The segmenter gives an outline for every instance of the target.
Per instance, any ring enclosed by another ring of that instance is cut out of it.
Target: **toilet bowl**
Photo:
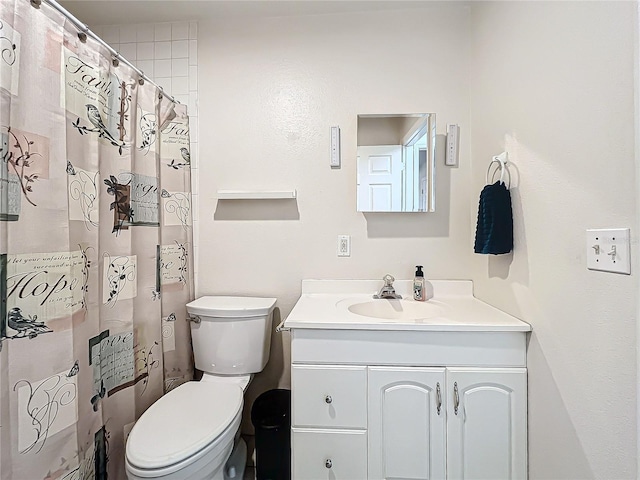
[[[228,383],[220,384],[212,382],[188,382],[170,392],[152,405],[136,423],[129,436],[126,452],[126,468],[129,479],[144,479],[155,478],[172,479],[203,478],[222,479],[222,467],[230,455],[241,420],[243,391],[239,386]]]
[[[274,299],[242,297],[203,297],[187,305],[187,309],[193,320],[192,326],[195,366],[204,372],[201,381],[187,382],[163,396],[146,411],[134,425],[127,440],[125,465],[128,480],[156,479],[171,480],[242,480],[246,458],[246,447],[239,434],[243,405],[243,395],[254,373],[261,371],[268,360]]]

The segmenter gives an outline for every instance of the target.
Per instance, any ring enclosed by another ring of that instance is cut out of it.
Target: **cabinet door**
[[[294,480],[367,480],[367,435],[365,430],[356,431],[340,430],[306,429],[292,428],[292,468]]]
[[[526,418],[527,381],[525,368],[493,369],[452,369],[447,369],[447,470],[449,479],[484,479],[507,480],[526,479],[527,473]]]
[[[395,479],[428,480],[445,478],[445,372],[445,368],[389,367],[370,367],[368,372],[369,480]]]

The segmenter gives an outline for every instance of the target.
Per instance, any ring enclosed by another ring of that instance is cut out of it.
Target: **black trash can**
[[[255,430],[256,466],[256,480],[291,480],[291,452],[290,448],[291,442],[290,434],[291,416],[291,391],[284,389],[274,389],[263,393],[254,402],[251,412],[251,420]]]

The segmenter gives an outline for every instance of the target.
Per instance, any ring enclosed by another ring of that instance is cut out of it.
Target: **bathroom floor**
[[[247,466],[245,470],[244,476],[243,480],[255,480],[255,468],[253,467]]]

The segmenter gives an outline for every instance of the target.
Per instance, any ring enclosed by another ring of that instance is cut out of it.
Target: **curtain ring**
[[[87,39],[87,34],[84,32],[78,32],[77,36],[82,43],[86,43]]]
[[[30,0],[30,2],[31,6],[37,9],[40,9],[41,4],[41,0]]]
[[[117,53],[116,55],[112,57],[112,63],[114,67],[118,67],[119,65],[119,61]]]
[[[140,86],[144,85],[145,82],[143,77],[141,76],[138,81],[138,82]],[[142,72],[141,73],[142,75]]]

